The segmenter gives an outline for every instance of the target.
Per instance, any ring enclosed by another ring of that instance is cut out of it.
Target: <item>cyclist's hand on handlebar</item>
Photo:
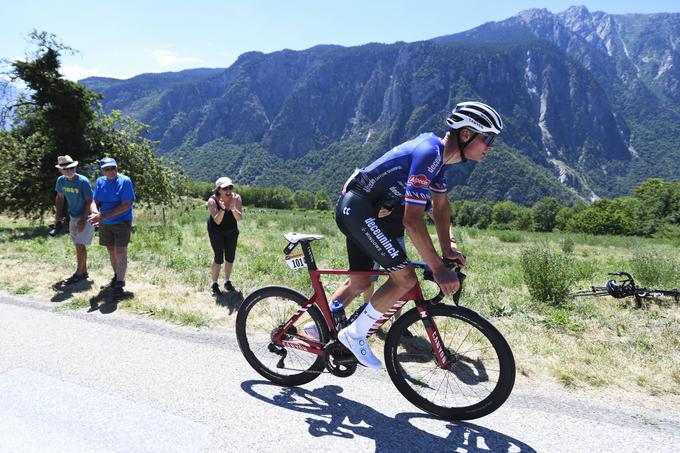
[[[452,248],[451,252],[443,257],[447,260],[455,262],[457,267],[461,268],[465,266],[466,264],[466,258],[464,254]]]
[[[460,282],[459,281],[456,273],[447,268],[443,268],[437,272],[433,271],[433,276],[435,281],[439,286],[444,295],[457,291],[460,286]]]

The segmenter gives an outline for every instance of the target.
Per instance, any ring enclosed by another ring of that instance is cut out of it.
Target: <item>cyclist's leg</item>
[[[369,258],[381,264],[387,271],[391,273],[387,283],[378,290],[372,299],[378,301],[378,307],[373,303],[368,303],[362,312],[351,325],[339,332],[338,339],[348,347],[363,365],[375,368],[380,367],[381,363],[368,346],[366,335],[369,329],[398,298],[412,287],[416,280],[415,273],[409,264],[405,252],[389,224],[377,217],[377,209],[370,201],[349,192],[339,200],[336,210],[336,221],[343,232]],[[372,266],[370,259],[366,266]]]

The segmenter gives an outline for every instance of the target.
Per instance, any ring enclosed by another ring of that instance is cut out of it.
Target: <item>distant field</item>
[[[484,314],[504,333],[515,353],[519,372],[531,378],[555,380],[568,387],[589,386],[611,386],[653,394],[680,394],[680,304],[669,302],[636,309],[625,300],[583,298],[573,301],[563,308],[554,308],[530,300],[523,278],[519,258],[523,249],[539,243],[558,252],[565,250],[578,281],[574,289],[607,282],[607,272],[640,268],[639,257],[647,257],[649,269],[667,271],[659,274],[664,288],[680,287],[680,260],[672,244],[660,240],[625,237],[600,237],[574,234],[513,232],[456,228],[456,234],[461,248],[468,257],[466,289],[461,303]],[[143,316],[151,316],[181,324],[203,327],[232,329],[239,301],[256,288],[269,284],[283,284],[309,294],[309,278],[305,272],[289,270],[283,260],[284,232],[292,231],[323,234],[326,239],[314,243],[314,252],[320,267],[347,267],[343,239],[330,212],[294,212],[245,208],[232,280],[240,293],[215,300],[208,291],[209,271],[212,255],[206,232],[207,211],[203,202],[195,201],[165,212],[165,224],[160,210],[136,209],[136,229],[129,250],[129,268],[126,289],[132,293],[117,308]],[[92,283],[76,287],[73,292],[63,293],[50,288],[53,283],[73,273],[75,266],[74,251],[68,235],[48,238],[46,226],[0,216],[0,290],[43,300],[59,309],[88,310],[91,302],[101,300],[100,287],[111,278],[112,273],[105,249],[95,244],[89,248],[89,271]],[[329,294],[340,280],[324,280]],[[570,253],[564,242],[574,243]]]

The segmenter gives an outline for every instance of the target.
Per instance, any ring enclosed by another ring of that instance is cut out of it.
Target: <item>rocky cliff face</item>
[[[417,43],[373,44],[358,47],[320,46],[303,51],[284,51],[267,54],[253,52],[242,55],[230,68],[177,75],[140,76],[127,81],[88,79],[83,82],[105,94],[104,109],[118,108],[151,125],[152,136],[160,141],[159,152],[182,159],[192,176],[209,179],[222,172],[260,184],[286,183],[296,188],[325,188],[333,192],[354,166],[362,166],[387,149],[423,131],[444,132],[443,119],[456,101],[478,98],[495,106],[508,124],[497,150],[506,159],[491,159],[485,164],[455,170],[451,182],[467,197],[487,196],[529,203],[544,193],[571,199],[575,194],[588,198],[623,194],[645,177],[658,176],[676,179],[680,173],[680,150],[668,147],[679,132],[677,48],[680,25],[680,14],[615,16],[574,6],[558,15],[545,10],[527,10],[505,21],[485,24],[467,32]],[[507,172],[517,172],[529,179],[524,182]],[[521,187],[534,185],[530,195]]]

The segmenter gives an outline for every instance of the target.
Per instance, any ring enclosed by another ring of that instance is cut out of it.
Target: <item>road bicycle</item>
[[[430,414],[449,420],[468,420],[488,415],[502,405],[511,393],[515,379],[515,361],[510,346],[498,330],[488,321],[473,310],[458,305],[461,289],[454,296],[455,305],[442,304],[443,292],[426,301],[419,281],[369,329],[368,338],[410,300],[416,305],[392,323],[385,338],[383,359],[389,376],[400,393],[411,403]],[[311,241],[323,239],[321,235],[286,233],[288,244],[284,250],[289,266],[295,269],[307,268],[314,291],[311,297],[285,286],[267,286],[254,291],[241,303],[236,320],[236,331],[239,347],[248,363],[262,376],[278,385],[293,386],[309,383],[325,371],[340,377],[348,377],[357,370],[358,361],[337,339],[337,331],[352,322],[361,309],[338,326],[334,321],[321,280],[321,275],[387,275],[386,271],[354,271],[317,268],[311,245]],[[425,263],[412,262],[422,271],[423,279],[433,281],[432,273]],[[319,339],[304,329],[313,322]],[[301,254],[290,256],[298,243],[302,250]],[[462,289],[464,274],[458,271]]]
[[[680,301],[680,291],[675,289],[671,290],[651,289],[638,286],[630,273],[622,272],[608,273],[611,276],[624,277],[619,281],[612,279],[608,280],[605,286],[592,286],[588,289],[580,290],[569,294],[573,297],[596,296],[610,296],[616,298],[634,297],[636,307],[640,308],[644,299],[657,299],[661,297],[672,297],[676,302]]]

